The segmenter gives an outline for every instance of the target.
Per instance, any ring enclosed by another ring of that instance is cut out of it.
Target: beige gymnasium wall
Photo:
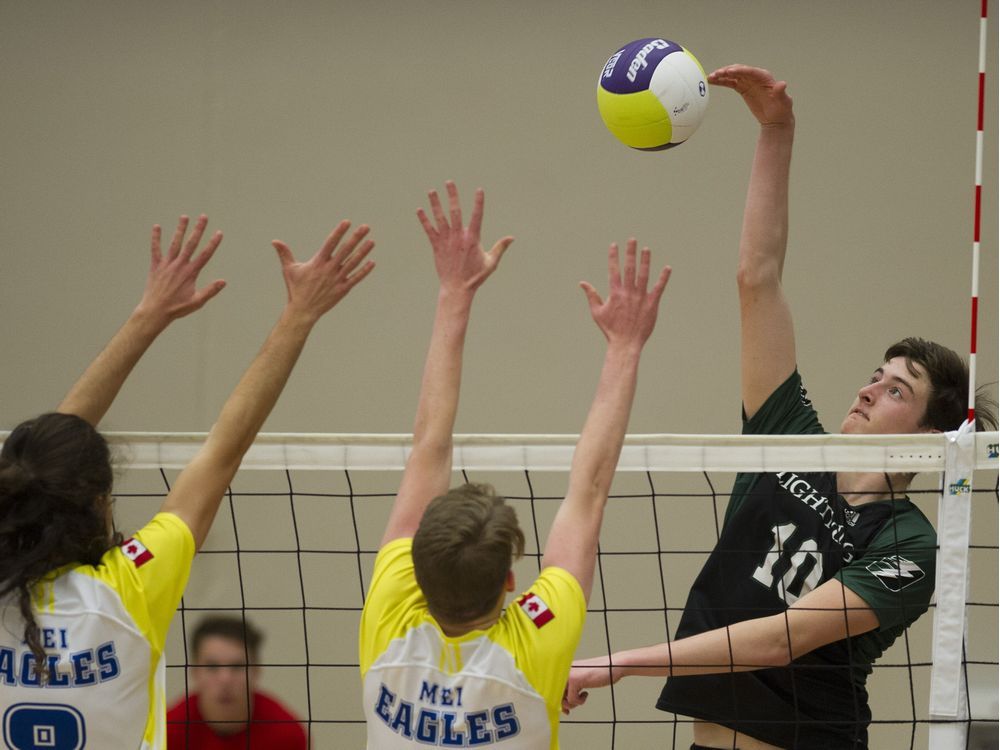
[[[789,81],[798,120],[786,286],[796,316],[800,367],[821,415],[832,430],[890,342],[913,333],[968,351],[979,2],[754,0],[671,3],[413,1],[357,2],[36,2],[1,0],[0,5],[0,249],[2,429],[53,406],[136,303],[143,287],[151,224],[172,227],[178,214],[206,212],[226,237],[205,278],[226,278],[229,287],[203,311],[172,326],[141,363],[102,426],[110,430],[205,431],[280,311],[284,293],[270,239],[282,238],[303,256],[343,217],[372,224],[378,268],[316,331],[266,429],[287,432],[409,432],[437,287],[415,212],[429,189],[454,178],[465,195],[486,188],[486,241],[511,232],[518,239],[477,301],[467,354],[459,432],[573,433],[579,430],[596,378],[603,345],[576,283],[585,278],[603,289],[606,245],[633,235],[675,268],[657,328],[644,359],[630,432],[726,433],[739,431],[738,335],[734,275],[741,211],[757,128],[735,93],[714,89],[705,122],[688,143],[667,153],[635,153],[615,142],[598,119],[594,90],[602,63],[620,44],[644,36],[664,35],[689,47],[709,70],[735,61],[765,66]],[[996,19],[989,30],[979,382],[997,381],[997,248]],[[995,570],[979,578],[995,602]],[[656,688],[648,683],[634,700],[651,699]]]

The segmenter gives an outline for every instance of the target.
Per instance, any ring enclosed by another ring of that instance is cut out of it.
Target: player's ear
[[[510,592],[516,591],[515,590],[516,585],[514,572],[511,568],[507,573],[505,585],[505,591]]]

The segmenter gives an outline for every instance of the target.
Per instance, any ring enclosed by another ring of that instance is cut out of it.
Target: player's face
[[[231,734],[241,730],[248,719],[252,708],[252,694],[255,688],[257,667],[246,667],[247,656],[243,642],[218,636],[207,636],[200,643],[191,672],[191,678],[198,695],[199,708],[204,719],[213,723],[213,730],[220,734]]]
[[[902,434],[926,432],[932,429],[921,425],[927,406],[930,393],[930,382],[925,369],[919,364],[911,363],[916,375],[911,371],[903,357],[895,357],[876,370],[867,384],[859,390],[850,410],[842,423],[841,432],[849,434]]]

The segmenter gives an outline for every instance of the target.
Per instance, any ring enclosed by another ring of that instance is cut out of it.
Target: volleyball
[[[660,38],[645,38],[631,42],[618,50],[608,59],[601,72],[597,93],[598,109],[607,129],[625,145],[640,150],[664,150],[678,145],[688,139],[700,125],[707,107],[709,96],[707,80],[702,66],[691,52],[675,42]]]

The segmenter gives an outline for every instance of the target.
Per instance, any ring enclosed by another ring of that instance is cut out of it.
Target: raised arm
[[[733,65],[714,71],[708,78],[710,83],[732,89],[740,93],[760,127],[747,195],[739,249],[738,280],[741,315],[741,357],[743,406],[749,419],[766,399],[793,371],[796,365],[793,319],[781,284],[788,232],[788,200],[790,167],[795,125],[791,99],[786,92],[786,82],[778,81],[766,70],[740,65]]]
[[[544,550],[543,565],[563,568],[575,577],[589,600],[604,508],[622,447],[636,387],[639,361],[643,346],[654,328],[660,299],[670,275],[670,267],[663,268],[651,291],[647,291],[650,268],[650,251],[643,247],[637,270],[636,241],[632,238],[627,243],[623,277],[619,271],[618,245],[611,244],[608,258],[609,294],[605,301],[589,283],[582,282],[593,318],[607,339],[607,349],[595,396],[574,453],[567,494],[556,515]]]
[[[825,645],[873,630],[879,626],[878,617],[864,599],[836,579],[831,579],[798,600],[783,613],[742,621],[726,628],[720,628],[670,642],[618,652],[610,655],[574,662],[563,702],[564,713],[586,702],[588,688],[605,687],[627,676],[679,676],[750,671],[787,665],[796,659]]]
[[[225,282],[218,279],[202,289],[197,288],[198,274],[209,261],[222,240],[221,232],[215,232],[201,252],[196,253],[209,220],[202,214],[196,222],[192,235],[185,240],[189,220],[187,216],[181,216],[166,256],[161,255],[161,229],[158,224],[153,227],[151,243],[151,262],[144,292],[140,302],[123,325],[70,390],[57,408],[59,412],[76,415],[96,426],[108,410],[128,376],[153,341],[173,321],[199,309],[224,288]]]
[[[474,295],[481,284],[493,273],[514,237],[507,236],[497,241],[488,253],[483,250],[479,241],[485,196],[480,188],[476,192],[472,217],[467,228],[463,223],[457,187],[450,180],[446,185],[449,201],[449,214],[446,218],[437,191],[429,191],[429,197],[434,225],[422,209],[418,209],[418,217],[431,244],[439,285],[436,312],[424,369],[414,427],[413,445],[382,541],[383,545],[395,539],[414,536],[429,501],[447,491],[452,467],[453,431],[459,399],[464,343]]]
[[[362,225],[341,245],[351,223],[343,220],[315,255],[307,262],[296,262],[288,246],[278,240],[273,243],[280,259],[288,296],[284,310],[260,351],[226,402],[204,445],[177,479],[160,511],[177,514],[190,528],[199,549],[207,535],[223,495],[259,430],[275,404],[315,323],[371,272],[374,262],[364,261],[374,244],[365,238],[369,227]]]

